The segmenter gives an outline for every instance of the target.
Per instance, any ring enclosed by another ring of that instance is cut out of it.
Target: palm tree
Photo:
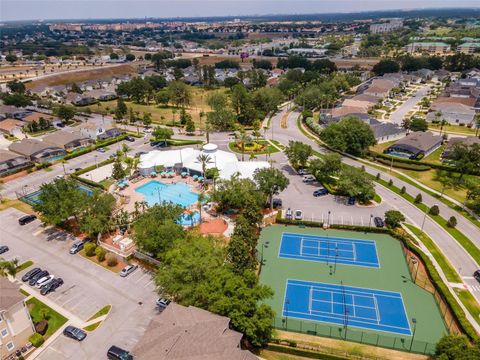
[[[16,273],[17,273],[18,263],[18,259],[14,259],[10,261],[5,260],[2,258],[0,258],[0,276],[6,277],[9,276],[15,277]]]
[[[243,129],[239,131],[235,136],[237,140],[237,144],[238,144],[242,152],[242,161],[244,161],[245,144],[251,141],[251,139],[249,135]]]
[[[200,216],[200,225],[202,222],[202,211],[203,203],[204,203],[206,199],[206,195],[202,192],[198,194],[198,202],[197,204]]]
[[[175,114],[177,113],[177,109],[176,108],[172,108],[172,126],[175,126]]]
[[[205,115],[205,112],[204,111],[200,111],[199,116],[199,127],[201,131],[202,125],[202,119]]]
[[[212,162],[211,156],[207,154],[202,153],[200,154],[199,154],[196,160],[200,163],[201,163],[202,169],[202,175],[205,179],[206,166]]]

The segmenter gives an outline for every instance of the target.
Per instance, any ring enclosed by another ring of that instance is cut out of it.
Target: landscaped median
[[[26,304],[33,322],[35,325],[37,333],[33,334],[31,341],[34,346],[38,347],[66,323],[69,320],[36,298],[32,297],[26,301]]]

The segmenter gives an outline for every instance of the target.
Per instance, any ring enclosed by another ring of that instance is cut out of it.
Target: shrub
[[[100,246],[97,246],[95,250],[95,254],[97,258],[98,261],[101,262],[105,260],[106,250]]]
[[[44,319],[35,324],[35,331],[41,335],[45,335],[46,332],[48,328],[48,321]]]
[[[439,212],[439,207],[437,205],[433,205],[429,210],[429,214],[434,215],[434,216],[439,215],[440,211]]]
[[[401,194],[405,194],[406,192],[406,187],[404,186],[403,185],[400,191]]]
[[[118,264],[118,260],[114,253],[107,253],[105,257],[106,257],[107,265],[111,267],[116,266]]]
[[[405,217],[404,216],[400,211],[394,210],[390,210],[385,212],[385,224],[390,228],[395,228],[399,226],[401,222],[405,221]]]
[[[28,339],[29,341],[33,346],[37,348],[41,346],[44,342],[44,339],[42,335],[38,333],[33,333]]]
[[[379,180],[381,176],[379,172],[378,174],[377,172],[376,179]]]
[[[86,256],[91,257],[95,255],[96,251],[96,244],[92,243],[86,243],[84,246]]]
[[[391,178],[388,183],[388,184],[390,187],[393,186],[393,181]]]
[[[421,194],[418,194],[415,198],[414,202],[415,204],[419,204],[422,203],[423,199]]]
[[[457,224],[457,219],[455,218],[457,217],[451,216],[447,222],[447,226],[451,228],[455,228]]]

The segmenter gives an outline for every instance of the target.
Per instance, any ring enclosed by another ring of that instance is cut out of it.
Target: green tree
[[[117,106],[118,112],[121,116],[122,119],[127,113],[128,111],[127,105],[125,103],[125,102],[122,97],[119,97],[117,100]]]
[[[113,52],[111,53],[110,54],[110,59],[113,60],[118,60],[119,58],[118,54],[117,54]]]
[[[130,62],[134,61],[135,59],[135,55],[130,53],[126,54],[126,60]]]
[[[352,167],[345,167],[341,172],[338,180],[337,181],[337,191],[341,194],[351,197],[355,197],[359,202],[363,203],[367,203],[374,198],[375,194],[374,186],[373,182],[367,174],[360,169]]]
[[[334,176],[338,175],[341,170],[342,166],[341,161],[341,155],[334,153],[322,155],[322,158],[315,159],[311,161],[309,167],[310,173],[316,177],[316,179],[323,183],[328,183],[332,182]]]
[[[221,109],[217,111],[208,112],[207,117],[208,123],[211,128],[220,131],[224,131],[233,130],[235,126],[235,114],[231,111],[227,109]]]
[[[465,174],[473,173],[479,167],[480,161],[480,144],[475,144],[469,145],[459,142],[454,144],[451,150],[448,155],[448,159],[452,164],[456,172],[460,173],[459,181],[461,181]]]
[[[173,136],[173,132],[171,129],[163,127],[156,127],[152,134],[156,142],[164,141],[165,142]]]
[[[95,255],[95,253],[97,246],[95,243],[89,242],[84,245],[85,253],[86,256],[91,257]]]
[[[451,228],[455,228],[457,224],[457,221],[456,217],[452,216],[448,219],[447,224],[447,226]]]
[[[112,172],[112,178],[116,180],[119,180],[125,178],[126,174],[126,171],[125,171],[119,158],[120,157],[117,157],[113,165]]]
[[[113,222],[112,215],[116,205],[116,199],[112,194],[95,191],[92,196],[88,197],[84,212],[82,212],[79,224],[80,230],[90,236],[97,236],[98,234],[105,233],[111,230],[113,226]]]
[[[361,156],[367,151],[369,147],[375,145],[376,141],[372,130],[369,125],[364,122],[357,117],[353,116],[347,116],[338,122],[328,125],[320,134],[320,138],[326,143],[335,149],[357,156]]]
[[[377,75],[383,75],[387,73],[395,73],[399,71],[400,71],[400,67],[399,63],[394,60],[389,59],[385,59],[378,62],[378,63],[373,66],[372,71]]]
[[[209,154],[202,153],[200,154],[199,154],[196,160],[201,164],[202,168],[202,174],[205,178],[206,176],[206,174],[207,166],[212,163],[212,159]]]
[[[251,125],[256,115],[256,110],[253,104],[251,95],[243,84],[238,84],[233,86],[231,90],[231,104],[239,122],[243,125]]]
[[[294,141],[290,140],[288,145],[285,150],[285,154],[290,162],[295,169],[299,167],[304,168],[306,165],[309,158],[313,153],[313,150],[311,146],[300,141]]]
[[[40,213],[41,218],[46,224],[59,225],[71,216],[74,216],[78,223],[79,216],[84,210],[85,205],[88,201],[88,195],[84,192],[80,190],[76,181],[68,179],[59,179],[53,182],[43,184],[40,188],[39,201],[32,206],[36,212]]]
[[[6,260],[0,257],[0,276],[5,277],[9,276],[14,277],[16,276],[18,265],[18,259],[8,260]]]
[[[177,107],[182,106],[180,107],[184,108],[190,105],[192,98],[190,87],[184,83],[180,81],[173,81],[168,85],[166,89],[168,94],[169,100]]]
[[[440,360],[471,360],[480,358],[480,347],[479,343],[472,345],[468,339],[465,335],[457,336],[459,335],[444,335],[436,345],[435,354],[434,358]]]
[[[217,91],[215,91],[208,94],[206,100],[207,103],[213,111],[219,111],[225,109],[228,105],[228,96],[223,92]]]
[[[25,84],[16,79],[11,81],[10,80],[7,84],[8,89],[9,88],[11,92],[19,94],[24,94],[26,90]]]
[[[133,225],[133,235],[137,245],[143,250],[154,255],[158,258],[162,258],[166,250],[170,248],[175,240],[184,238],[185,234],[183,228],[175,222],[183,212],[183,208],[177,204],[163,202],[162,204],[153,206],[149,208],[136,219]],[[161,201],[161,192],[159,195]]]
[[[74,118],[76,114],[76,110],[73,106],[65,105],[60,105],[56,107],[55,107],[53,111],[54,115],[68,123]]]
[[[421,118],[416,117],[412,119],[411,119],[409,127],[410,130],[414,132],[424,132],[428,130],[428,124],[425,120]]]
[[[7,54],[5,57],[5,59],[6,61],[11,63],[12,64],[18,60],[17,56],[13,54]]]
[[[143,121],[142,119],[143,124],[145,127],[149,127],[152,124],[151,113],[147,112],[144,112],[143,115]]]
[[[32,105],[32,100],[31,102],[30,98],[23,94],[15,93],[11,94],[7,94],[2,97],[5,105],[11,105],[17,107],[25,107],[31,105]]]
[[[254,179],[258,185],[258,189],[267,197],[269,201],[270,209],[273,209],[273,196],[278,194],[287,188],[289,184],[289,179],[281,172],[283,171],[273,168],[262,168],[256,170],[254,174]]]
[[[236,220],[235,228],[227,247],[227,259],[233,271],[238,274],[242,274],[247,270],[255,270],[257,265],[256,250],[259,236],[258,232],[258,228],[256,224],[251,224],[243,215],[239,215]]]
[[[167,89],[162,89],[155,94],[155,102],[159,105],[163,106],[167,106],[170,100],[169,93]]]
[[[385,224],[390,228],[394,228],[399,227],[401,223],[405,221],[405,217],[404,216],[400,211],[394,210],[390,210],[386,211],[384,216],[385,220]]]

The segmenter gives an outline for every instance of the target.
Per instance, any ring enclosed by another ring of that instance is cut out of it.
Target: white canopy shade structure
[[[208,143],[203,146],[202,150],[191,148],[187,148],[175,150],[164,150],[166,151],[155,150],[140,156],[139,170],[143,175],[147,175],[154,171],[157,166],[162,166],[167,170],[173,170],[178,172],[184,169],[191,174],[202,174],[202,164],[198,159],[199,155],[203,154],[209,156],[210,160],[206,165],[206,169],[217,168],[221,179],[229,179],[232,175],[237,174],[242,178],[252,178],[256,169],[270,167],[269,163],[265,161],[238,161],[236,155],[232,153],[220,150],[216,144]]]

